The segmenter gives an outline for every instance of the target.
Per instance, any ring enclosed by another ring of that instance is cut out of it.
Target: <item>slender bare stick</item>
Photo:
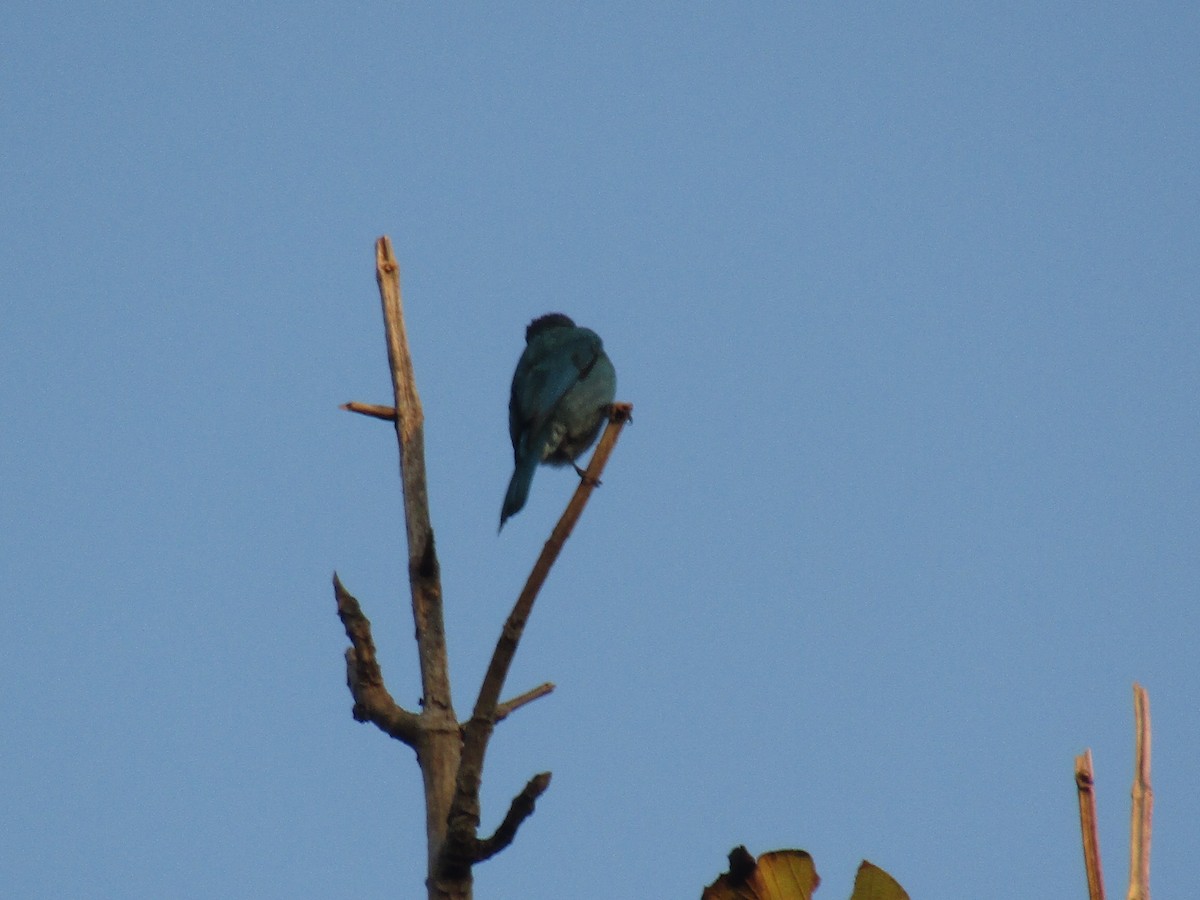
[[[344,410],[379,419],[394,422],[396,418],[396,412],[394,407],[363,403],[356,401],[349,401],[338,407]]]
[[[520,621],[523,629],[525,618],[562,548],[571,533],[600,478],[624,425],[632,420],[632,404],[621,403],[612,405],[609,422],[576,491],[544,547],[510,616],[510,623],[521,609],[525,612]],[[493,692],[498,698],[512,653],[505,660],[498,645],[487,675],[499,674],[501,683],[490,685],[486,676],[477,706]]]
[[[521,707],[552,692],[556,686],[552,683],[546,682],[511,699],[498,704],[496,711],[496,722],[499,722]]]
[[[1149,701],[1145,689],[1135,682],[1134,687],[1135,728],[1135,773],[1132,790],[1130,882],[1127,900],[1150,900],[1149,879],[1153,794],[1150,777],[1151,765],[1151,735]]]
[[[1100,857],[1093,767],[1091,750],[1089,749],[1075,758],[1075,775],[1080,813],[1082,840],[1089,895],[1089,900],[1104,900],[1104,892],[1101,861]]]
[[[449,832],[441,863],[449,872],[472,864],[478,851],[477,830],[480,823],[479,789],[486,749],[496,721],[499,696],[536,597],[564,543],[571,533],[600,477],[623,427],[631,418],[632,406],[628,404],[612,404],[609,422],[576,491],[544,547],[504,626],[485,676],[471,717],[463,727],[462,753],[449,818]]]

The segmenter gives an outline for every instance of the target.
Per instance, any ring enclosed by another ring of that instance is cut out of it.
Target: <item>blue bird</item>
[[[517,364],[512,383],[509,410],[509,425],[514,454],[515,469],[507,489],[500,516],[500,527],[525,505],[537,464],[570,465],[594,443],[616,394],[616,374],[598,335],[589,329],[576,326],[572,319],[558,312],[536,318],[526,328],[526,347]]]

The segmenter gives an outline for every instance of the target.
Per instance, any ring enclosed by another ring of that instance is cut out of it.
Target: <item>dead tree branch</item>
[[[470,720],[459,724],[452,705],[444,625],[440,572],[429,513],[424,452],[424,420],[403,318],[398,265],[386,235],[376,242],[376,273],[382,304],[394,406],[349,402],[342,409],[394,423],[398,443],[408,555],[408,571],[423,693],[420,714],[401,708],[386,688],[377,658],[369,620],[335,574],[334,587],[338,613],[352,646],[346,650],[347,682],[354,700],[354,719],[372,722],[384,732],[415,749],[425,785],[428,876],[426,884],[430,900],[471,900],[472,866],[507,847],[550,783],[550,772],[537,774],[513,800],[508,813],[492,836],[482,840],[476,836],[480,820],[479,791],[484,755],[496,722],[555,689],[547,682],[500,704],[499,695],[536,596],[596,484],[631,408],[627,403],[612,406],[609,424],[571,501],[546,544],[503,629]]]
[[[600,477],[624,425],[631,420],[632,405],[614,403],[608,424],[575,493],[544,547],[504,626],[483,681],[471,718],[464,726],[462,752],[454,796],[449,815],[449,832],[442,859],[443,865],[450,869],[478,861],[474,854],[478,851],[477,832],[480,822],[479,792],[486,749],[498,717],[499,696],[535,600],[566,540],[571,533]]]
[[[543,772],[533,777],[518,796],[513,799],[509,810],[501,824],[492,836],[479,842],[474,854],[476,861],[486,860],[511,844],[521,823],[533,813],[536,800],[548,787],[552,777],[550,772]]]
[[[1151,827],[1153,804],[1153,793],[1150,780],[1151,760],[1151,740],[1149,702],[1145,689],[1140,684],[1134,683],[1135,730],[1135,775],[1132,789],[1130,881],[1127,900],[1150,900],[1149,882]]]
[[[396,418],[396,412],[394,407],[363,403],[355,401],[350,401],[338,407],[344,410],[379,419],[394,422]]]
[[[1134,683],[1135,734],[1135,770],[1132,790],[1130,850],[1130,877],[1127,900],[1149,900],[1150,853],[1153,794],[1150,778],[1151,762],[1151,732],[1148,694],[1143,687]],[[1079,799],[1083,848],[1090,900],[1105,900],[1100,858],[1091,752],[1089,750],[1075,759],[1075,777]]]
[[[370,623],[356,599],[348,593],[335,572],[333,582],[338,612],[352,645],[346,652],[348,686],[355,702],[353,712],[354,719],[361,722],[372,722],[387,734],[416,749],[419,736],[418,715],[399,707],[385,687],[381,669],[377,661]]]
[[[502,702],[497,706],[496,721],[499,722],[521,707],[552,692],[556,686],[552,683],[546,682],[507,701]]]
[[[1105,900],[1100,854],[1094,778],[1091,750],[1089,749],[1075,758],[1075,776],[1080,812],[1081,828],[1086,875],[1088,884],[1089,900]]]

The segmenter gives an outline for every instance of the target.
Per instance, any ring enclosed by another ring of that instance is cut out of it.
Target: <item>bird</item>
[[[500,515],[500,530],[509,518],[524,507],[535,471],[539,463],[560,466],[571,464],[582,477],[583,472],[574,462],[594,443],[616,394],[616,372],[596,332],[576,325],[571,318],[561,313],[550,313],[534,319],[526,328],[526,345],[513,375],[509,408],[509,427],[514,457],[514,471],[506,492]]]

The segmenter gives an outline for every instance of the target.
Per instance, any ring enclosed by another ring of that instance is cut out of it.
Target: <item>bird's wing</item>
[[[561,338],[530,366],[525,377],[514,381],[513,403],[510,407],[510,428],[515,440],[522,433],[528,436],[539,435],[547,421],[551,419],[563,398],[578,381],[588,375],[602,351],[601,342],[595,334],[584,329],[577,329]]]

